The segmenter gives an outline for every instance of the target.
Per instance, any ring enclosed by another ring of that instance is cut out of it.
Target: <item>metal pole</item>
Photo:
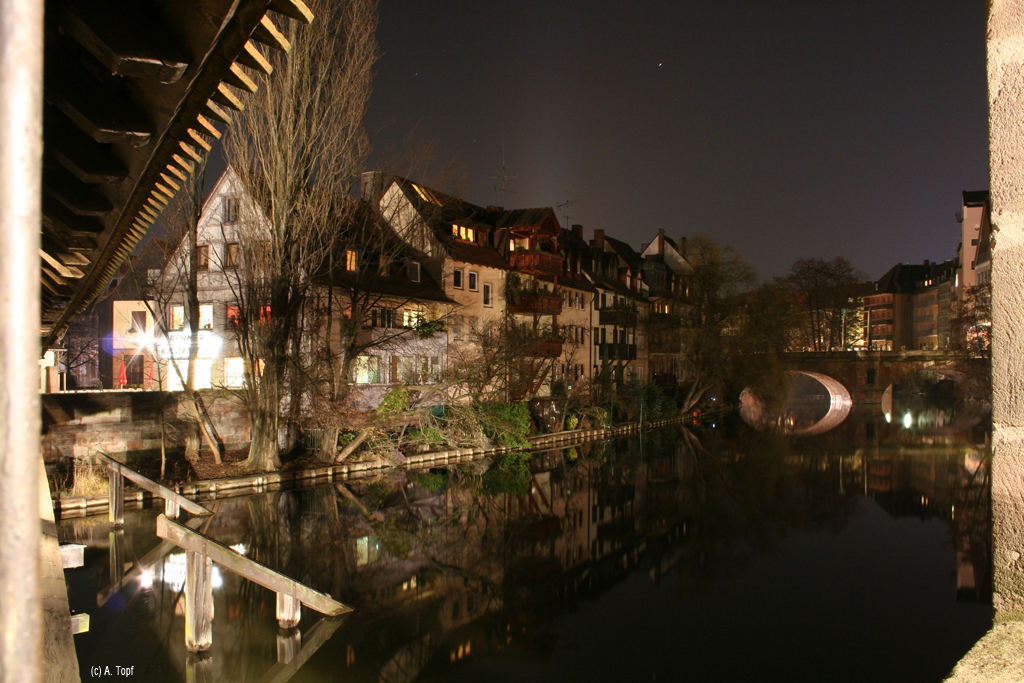
[[[42,610],[40,571],[40,410],[39,406],[40,236],[41,131],[43,34],[43,0],[0,0],[0,255],[0,386],[0,681],[35,683],[42,680]]]

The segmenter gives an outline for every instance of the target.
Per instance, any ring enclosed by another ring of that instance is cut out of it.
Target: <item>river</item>
[[[860,409],[827,434],[800,437],[756,431],[734,417],[714,423],[668,428],[633,438],[538,454],[530,461],[506,459],[501,470],[478,462],[455,471],[399,473],[383,481],[350,482],[351,490],[382,513],[369,520],[332,485],[218,500],[206,534],[355,608],[353,614],[332,622],[305,608],[298,631],[278,631],[273,593],[220,569],[214,571],[213,649],[207,658],[185,652],[182,609],[183,553],[172,552],[117,591],[107,587],[158,543],[154,530],[157,508],[127,512],[124,531],[111,534],[104,516],[59,522],[61,539],[86,543],[86,567],[67,571],[72,611],[90,613],[90,631],[75,637],[83,680],[108,667],[134,667],[132,679],[148,681],[241,681],[284,680],[307,681],[939,681],[992,623],[987,450],[983,433],[910,428],[876,409]],[[124,558],[120,575],[110,556]]]

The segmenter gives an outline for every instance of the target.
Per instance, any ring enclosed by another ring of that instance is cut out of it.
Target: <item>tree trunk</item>
[[[200,435],[207,446],[213,453],[214,460],[217,465],[222,463],[220,443],[214,426],[206,410],[200,394],[194,391],[191,394],[191,400],[189,403],[189,408],[193,418],[198,424]]]
[[[335,463],[341,463],[351,455],[370,435],[370,429],[364,429],[358,433],[358,434],[353,441],[349,444],[339,453],[337,455],[334,460]]]
[[[258,381],[263,382],[253,404],[250,417],[251,429],[251,440],[249,453],[245,465],[247,470],[255,472],[278,471],[281,467],[278,436],[280,402],[278,393],[280,384],[276,380],[277,369],[275,361],[268,359],[265,365],[263,378]]]
[[[320,443],[317,456],[320,461],[332,463],[337,452],[337,446],[340,429],[336,427],[323,428],[323,437]]]

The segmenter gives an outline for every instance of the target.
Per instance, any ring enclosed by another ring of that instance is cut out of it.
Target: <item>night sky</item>
[[[588,240],[597,227],[638,247],[663,227],[671,237],[705,232],[739,249],[765,277],[782,275],[796,258],[845,256],[873,280],[897,262],[952,259],[959,240],[960,191],[987,189],[987,101],[985,79],[985,4],[976,1],[692,2],[551,2],[487,0],[444,1],[380,0],[380,51],[369,122],[377,166],[411,139],[434,146],[435,164],[451,162],[456,172],[438,174],[425,163],[411,174],[475,203],[513,207],[571,205],[556,210],[563,224],[582,223]],[[508,191],[500,190],[503,142]]]

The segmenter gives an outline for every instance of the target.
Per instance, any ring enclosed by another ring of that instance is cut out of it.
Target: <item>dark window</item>
[[[411,281],[416,282],[420,282],[420,264],[417,262],[410,262],[408,265],[408,276]]]
[[[877,372],[876,368],[869,367],[867,370],[867,383],[870,385],[874,385],[876,382],[876,372]]]
[[[230,223],[236,222],[238,220],[240,200],[236,197],[226,197],[223,201],[223,214],[222,218],[223,222]]]
[[[454,288],[463,289],[463,272],[460,268],[453,271],[453,277],[452,282]]]
[[[198,269],[203,270],[207,269],[209,264],[209,247],[206,245],[197,247],[197,251],[196,260]]]
[[[147,314],[146,311],[133,311],[131,315],[132,317],[131,333],[136,334],[145,333],[146,329]]]
[[[240,245],[237,243],[230,243],[226,245],[225,256],[225,262],[224,264],[225,268],[237,267],[240,262]]]
[[[491,284],[483,284],[483,305],[488,307],[492,306],[491,289]]]
[[[478,291],[478,273],[470,271],[468,275],[468,289],[471,291]]]

